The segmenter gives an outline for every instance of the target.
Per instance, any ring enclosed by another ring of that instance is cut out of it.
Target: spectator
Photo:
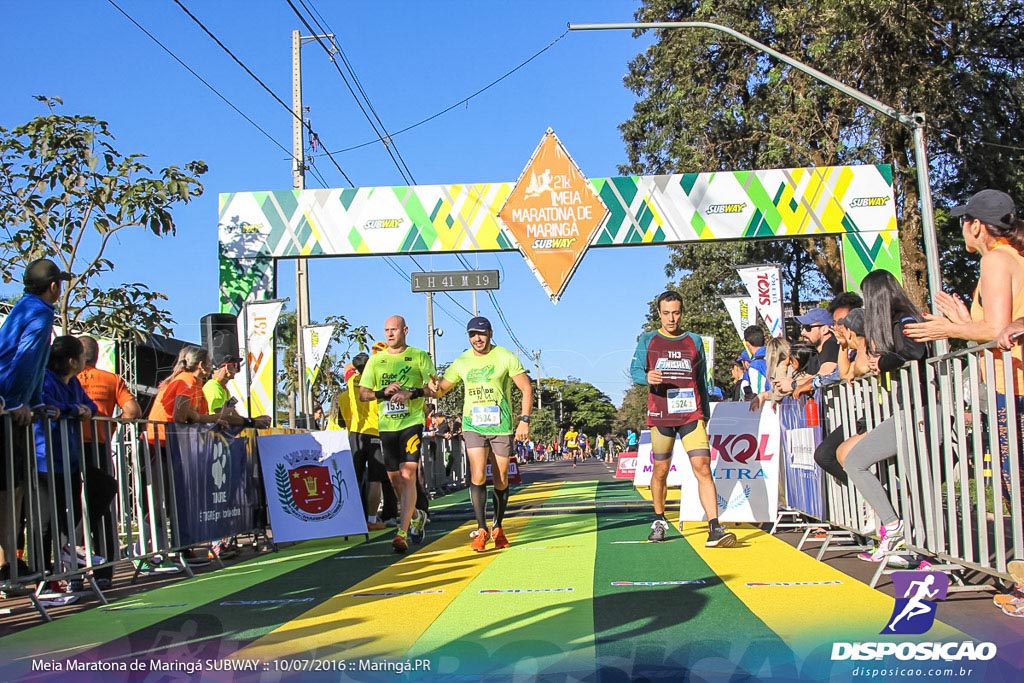
[[[97,340],[90,336],[80,336],[79,340],[84,350],[84,366],[77,378],[86,394],[93,400],[97,407],[96,415],[108,418],[120,417],[125,420],[135,420],[142,416],[142,409],[122,378],[115,374],[98,368],[99,348]],[[99,458],[95,466],[87,464],[85,470],[89,491],[92,496],[97,489],[113,487],[111,501],[116,492],[117,483],[113,476],[115,471],[109,442],[111,434],[109,422],[88,422],[83,423],[83,436],[87,462],[94,452]],[[120,545],[116,524],[108,500],[106,505],[90,503],[90,528],[94,546],[99,554],[108,557],[118,557]],[[113,566],[94,570],[99,589],[110,588],[113,577]]]
[[[397,502],[387,476],[382,453],[378,427],[378,407],[376,402],[364,402],[359,400],[360,379],[370,355],[359,352],[345,368],[346,390],[339,402],[341,412],[348,427],[356,479],[360,488],[360,493],[369,531],[384,530],[385,524],[378,517],[385,486],[391,490],[397,517]]]
[[[769,367],[766,361],[765,335],[761,327],[752,324],[744,330],[743,336],[745,351],[749,359],[744,373],[741,379],[744,400],[751,400],[768,388],[768,373]]]
[[[837,337],[840,341],[841,348],[845,345],[847,353],[840,353],[838,366],[840,377],[847,380],[866,374],[870,371],[868,356],[865,345],[864,309],[857,308],[850,311],[844,318],[837,322]],[[846,439],[843,428],[840,424],[828,432],[816,448],[813,456],[816,463],[825,471],[845,486],[848,482],[848,476],[840,463],[838,451]],[[863,417],[855,422],[854,435],[863,435],[866,431],[866,423]],[[851,440],[845,447],[844,454],[857,441]]]
[[[785,396],[774,384],[774,379],[780,379],[791,376],[792,370],[789,362],[790,350],[790,343],[785,339],[780,337],[768,340],[765,349],[765,362],[767,370],[767,379],[766,388],[760,392],[751,402],[751,410],[757,410],[766,403],[774,404],[779,402]]]
[[[872,370],[883,373],[893,386],[893,394],[899,396],[895,371],[909,361],[924,359],[928,354],[928,346],[903,334],[907,324],[923,321],[923,317],[891,273],[880,270],[869,273],[862,282],[862,290],[867,306],[864,313],[866,345]],[[853,437],[845,443],[854,442],[848,450],[841,448],[838,456],[850,480],[860,492],[879,518],[879,545],[873,552],[859,554],[858,558],[873,562],[881,562],[905,546],[905,530],[881,483],[869,469],[873,465],[895,456],[897,452],[896,420],[900,418],[901,407],[898,400],[894,406],[894,414],[863,435]],[[903,447],[908,448],[908,434],[902,434]]]
[[[80,341],[74,336],[58,336],[53,341],[47,363],[41,396],[49,415],[34,424],[36,460],[39,477],[41,525],[43,532],[43,550],[46,555],[52,547],[52,536],[57,529],[68,540],[64,550],[65,572],[79,568],[75,555],[84,559],[83,550],[73,554],[70,549],[75,546],[76,530],[82,517],[82,480],[81,421],[90,419],[97,411],[97,406],[85,392],[76,376],[84,367],[84,350]],[[72,509],[75,529],[68,529],[66,509]],[[108,507],[116,490],[104,492]],[[101,557],[93,557],[91,564],[99,564],[106,561]],[[102,500],[89,500],[90,504],[103,504]],[[65,497],[70,482],[71,499]],[[57,520],[51,519],[55,504]],[[52,567],[49,558],[45,558],[47,568]],[[88,564],[81,558],[80,564]]]
[[[969,311],[958,296],[937,291],[933,301],[942,315],[926,314],[924,322],[907,326],[906,333],[909,338],[922,342],[953,338],[982,343],[993,341],[1014,320],[1024,316],[1024,222],[1018,218],[1014,201],[1005,193],[995,190],[984,190],[971,197],[965,205],[953,208],[951,215],[960,219],[962,233],[967,251],[981,254],[979,279]],[[1008,356],[1013,368],[1013,388],[1005,387],[1004,354],[997,352],[995,360],[996,408],[999,439],[1001,481],[1004,495],[1009,501],[1012,489],[1010,477],[1007,419],[1007,394],[1013,394],[1018,418],[1017,435],[1024,435],[1024,357],[1020,346],[1013,346]]]
[[[55,311],[54,306],[62,294],[62,282],[71,281],[73,277],[48,259],[38,259],[27,265],[23,276],[24,294],[14,306],[0,329],[0,403],[6,407],[7,414],[0,417],[0,443],[5,450],[9,437],[13,445],[14,471],[8,472],[5,465],[0,465],[0,582],[15,576],[8,563],[16,561],[16,575],[23,576],[30,572],[30,568],[15,555],[16,520],[9,517],[9,509],[20,510],[26,465],[33,450],[32,423],[33,407],[41,405],[43,380],[49,353]]]

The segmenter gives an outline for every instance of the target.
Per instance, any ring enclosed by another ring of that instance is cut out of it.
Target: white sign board
[[[258,445],[274,542],[286,542],[367,533],[366,521],[356,479],[347,431],[320,431],[320,432],[258,436]]]
[[[759,411],[751,411],[747,402],[724,402],[718,404],[708,427],[712,458],[711,467],[716,486],[719,519],[724,522],[774,522],[777,516],[780,454],[780,426],[776,413],[767,406]],[[707,519],[698,497],[697,481],[689,467],[683,467],[680,472],[682,481],[681,488],[680,517],[681,521],[703,521]]]

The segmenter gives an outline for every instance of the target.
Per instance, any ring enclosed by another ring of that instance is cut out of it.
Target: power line
[[[560,42],[570,32],[567,30],[547,45],[524,61],[501,76],[470,95],[442,110],[415,123],[390,134],[389,139],[393,140],[393,138],[414,129],[435,119],[462,105],[498,84],[524,67]],[[342,153],[359,149],[384,140],[376,139],[353,146],[333,151],[333,153]]]
[[[184,68],[220,98],[224,102],[272,142],[283,150],[290,158],[295,159],[291,151],[277,140],[233,103],[215,87],[201,76],[186,63],[123,9],[112,0],[106,0],[142,32],[166,52]]]
[[[305,121],[293,111],[291,106],[286,103],[271,89],[209,29],[179,0],[173,0],[186,15],[190,18],[255,81],[283,107],[292,117],[297,119],[302,127],[307,130],[310,136],[319,138],[309,123]],[[354,187],[354,184],[330,151],[325,151],[326,155],[349,184]]]
[[[385,150],[397,169],[403,180],[410,184],[415,184],[416,180],[413,178],[405,159],[401,159],[401,164],[398,160],[401,156],[396,147],[392,151],[392,144],[388,143],[389,138],[387,134],[387,130],[375,111],[373,119],[370,115],[346,76],[339,66],[332,50],[324,41],[322,36],[318,35],[316,31],[291,0],[286,0],[289,6],[312,37],[324,50],[338,74],[355,101],[356,106],[373,129],[375,134],[383,141]],[[359,89],[370,108],[373,112],[373,104],[370,104],[370,99],[366,95],[366,91]],[[317,27],[324,31],[324,30],[317,22]],[[329,26],[327,32],[332,33]],[[381,127],[378,131],[378,123]],[[397,153],[398,158],[394,158]],[[376,123],[373,121],[376,117]],[[304,1],[302,6],[305,7]]]
[[[351,79],[347,77],[335,59],[332,51],[317,34],[313,36],[324,50],[361,111],[380,141],[384,143],[386,149],[401,176],[406,183],[415,184],[415,178],[372,103],[354,69],[335,39],[334,44],[343,61]],[[334,35],[333,31],[313,5],[312,0],[298,0],[316,25],[316,30],[303,15],[291,0],[286,0],[293,11],[311,34],[322,33]],[[509,336],[523,353],[530,354],[519,341],[493,293],[488,290],[488,296]],[[443,292],[445,296],[469,315],[474,314],[459,302],[448,292]],[[460,253],[455,255],[466,270],[474,269]],[[422,270],[427,270],[411,255],[414,264]],[[498,83],[516,70],[514,70],[493,82]],[[530,58],[531,60],[543,52],[543,50]],[[354,82],[359,93],[351,86]],[[373,114],[372,119],[367,109]]]

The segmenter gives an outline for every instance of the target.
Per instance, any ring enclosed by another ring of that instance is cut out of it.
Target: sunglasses
[[[820,324],[805,324],[801,326],[804,331],[810,331],[816,328],[824,326]]]

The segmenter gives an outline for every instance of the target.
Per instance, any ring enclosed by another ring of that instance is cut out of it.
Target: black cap
[[[482,332],[490,335],[494,333],[490,322],[486,317],[478,316],[471,319],[467,325],[467,333],[478,332]]]
[[[230,364],[238,364],[240,365],[243,359],[239,356],[228,355],[220,359],[217,365],[219,367]]]
[[[965,205],[954,207],[950,212],[953,217],[968,215],[992,226],[1008,230],[1013,229],[1013,223],[1015,219],[1016,208],[1013,199],[1006,193],[992,189],[985,189],[972,196]]]
[[[70,273],[62,271],[54,262],[48,259],[37,259],[29,264],[24,271],[23,282],[26,287],[48,287],[52,282],[61,281],[69,281],[74,277]]]

